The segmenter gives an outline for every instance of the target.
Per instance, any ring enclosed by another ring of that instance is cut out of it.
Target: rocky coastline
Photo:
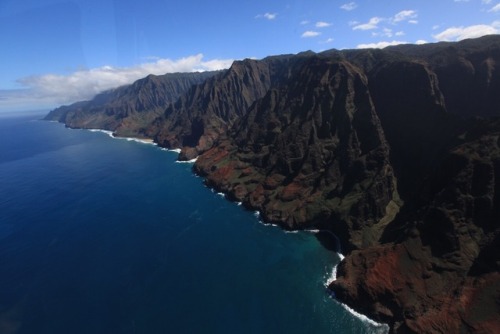
[[[346,257],[338,267],[337,278],[329,287],[340,301],[375,320],[389,324],[393,333],[474,332],[496,332],[500,330],[500,96],[500,36],[487,36],[460,42],[397,46],[379,50],[332,50],[317,54],[311,52],[235,62],[229,70],[202,75],[189,75],[189,81],[182,75],[144,78],[144,82],[121,88],[100,98],[55,109],[46,118],[79,128],[99,127],[121,136],[149,138],[166,149],[181,148],[179,159],[187,161],[197,158],[193,166],[194,172],[204,177],[207,184],[250,209],[259,211],[263,220],[291,230],[316,228],[330,231],[339,237]],[[172,95],[166,94],[173,86],[178,90]]]

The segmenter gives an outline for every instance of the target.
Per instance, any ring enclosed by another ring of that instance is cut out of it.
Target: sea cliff
[[[55,109],[45,118],[64,122],[69,127],[109,129],[119,135],[151,138],[161,146],[181,149],[180,160],[198,158],[193,168],[210,185],[253,210],[259,210],[264,220],[287,229],[319,228],[331,231],[339,237],[345,257],[338,269],[338,279],[329,287],[341,301],[376,320],[388,323],[394,332],[494,332],[500,330],[500,96],[500,36],[488,36],[461,42],[395,46],[380,50],[331,50],[318,54],[311,52],[235,62],[229,70],[207,74],[190,74],[189,82],[180,74],[166,85],[154,77],[145,78],[142,82],[100,95],[93,100]],[[176,92],[166,94],[176,86]]]

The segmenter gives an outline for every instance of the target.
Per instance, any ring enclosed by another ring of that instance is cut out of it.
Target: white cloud
[[[373,32],[370,34],[374,37],[386,37],[390,38],[394,35],[392,29],[388,28],[383,28],[381,31],[377,32]]]
[[[318,22],[314,25],[318,28],[322,28],[331,26],[331,23],[320,21]]]
[[[274,20],[276,18],[278,14],[276,13],[271,13],[267,12],[263,14],[259,14],[255,16],[256,19],[260,19],[263,18],[269,20]]]
[[[408,43],[404,41],[397,41],[395,40],[390,42],[384,41],[383,41],[376,43],[360,44],[356,47],[359,49],[368,48],[384,48],[388,46],[403,44],[404,44]]]
[[[394,23],[396,23],[408,20],[413,19],[417,17],[417,14],[415,10],[403,10],[396,14],[391,20]]]
[[[318,42],[321,44],[328,44],[333,42],[335,40],[332,38],[326,38],[328,39]]]
[[[306,25],[310,23],[310,21],[306,20],[304,20],[299,23],[302,25]]]
[[[275,19],[277,15],[276,13],[265,13],[264,16],[266,19],[271,20]]]
[[[21,90],[0,90],[0,109],[22,105],[38,105],[43,106],[48,105],[52,106],[90,99],[96,94],[105,90],[131,83],[150,74],[160,75],[165,73],[216,70],[228,68],[234,60],[216,59],[204,61],[202,53],[176,60],[162,59],[137,65],[132,67],[120,68],[108,66],[84,70],[79,70],[68,75],[49,74],[26,77],[17,81],[26,88]]]
[[[354,2],[348,2],[350,3],[346,3],[339,7],[342,9],[347,11],[351,11],[357,8],[359,6]]]
[[[490,34],[496,34],[500,33],[500,21],[496,21],[489,25],[482,24],[480,25],[475,25],[464,27],[465,26],[455,27],[451,27],[437,34],[433,35],[433,38],[439,41],[457,41],[469,38],[475,38]]]
[[[433,27],[432,25],[432,30],[435,30],[440,28],[440,25],[434,25]]]
[[[378,25],[383,19],[379,17],[372,17],[367,23],[355,25],[353,28],[353,30],[368,30],[377,29],[378,27]]]
[[[407,21],[412,24],[417,24],[418,22],[416,19],[418,15],[415,10],[404,10],[399,12],[392,17],[388,18],[376,17],[372,17],[367,23],[361,24],[349,22],[349,25],[354,25],[353,30],[369,30],[378,29],[381,22],[385,21],[395,25],[401,22]]]
[[[322,33],[315,31],[308,31],[304,32],[301,36],[303,38],[309,38],[318,36]]]
[[[499,12],[500,10],[500,3],[499,3],[493,7],[488,11],[490,12]]]
[[[491,0],[482,0],[482,3],[485,4],[489,4],[493,1]]]
[[[404,36],[405,35],[404,31],[399,31],[395,33],[395,36]]]
[[[414,43],[418,45],[424,44],[426,44],[429,43],[425,40],[419,39],[421,40],[418,40]]]

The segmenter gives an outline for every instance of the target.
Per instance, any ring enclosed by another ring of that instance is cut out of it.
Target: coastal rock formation
[[[213,146],[219,136],[227,131],[234,121],[243,115],[246,110],[256,99],[261,97],[270,86],[270,73],[267,64],[251,60],[246,60],[239,62],[235,62],[228,71],[199,85],[192,87],[190,91],[168,107],[162,116],[155,120],[148,133],[162,146],[173,148],[183,148],[182,157],[189,160]]]
[[[352,252],[338,268],[339,279],[331,285],[338,297],[368,314],[372,314],[379,320],[389,322],[397,332],[498,332],[500,308],[498,301],[500,294],[500,240],[498,230],[500,215],[499,195],[500,187],[500,125],[498,120],[489,124],[482,122],[464,136],[464,143],[451,149],[423,186],[426,204],[416,212],[406,213],[413,219],[405,219],[399,227],[399,238],[404,235],[401,242],[383,244]]]
[[[267,58],[261,61],[247,59],[234,62],[226,72],[191,88],[188,92],[167,108],[161,117],[157,118],[149,128],[147,134],[154,139],[159,145],[171,148],[181,148],[180,160],[189,160],[195,157],[216,145],[220,136],[227,133],[236,121],[247,113],[248,108],[256,101],[264,96],[270,88],[278,84],[290,75],[289,70],[290,66],[308,57],[308,52],[294,56],[288,55]]]
[[[199,83],[221,72],[199,72],[197,73],[172,73],[159,76],[150,75],[131,84],[107,91],[99,94],[91,100],[78,102],[68,106],[62,106],[50,112],[44,119],[49,120],[54,120],[65,123],[69,128],[98,128],[112,131],[119,136],[130,136],[145,137],[144,130],[154,119],[158,117],[169,104],[177,99],[194,85]]]
[[[238,121],[219,144],[200,156],[194,170],[206,177],[208,184],[227,193],[233,198],[246,204],[249,208],[259,210],[264,220],[292,229],[321,226],[330,229],[344,238],[349,247],[365,247],[378,240],[384,225],[391,221],[398,209],[396,183],[389,161],[389,150],[368,91],[367,79],[362,72],[347,62],[312,57],[291,67],[289,79],[271,90],[248,110],[247,114]],[[335,220],[338,224],[328,224]]]
[[[338,279],[330,285],[338,299],[372,318],[389,324],[396,333],[467,332],[500,332],[500,69],[500,36],[487,36],[461,42],[395,46],[380,50],[331,50],[318,54],[310,52],[235,62],[231,68],[192,85],[170,103],[153,102],[155,112],[122,114],[127,108],[112,109],[107,93],[96,99],[104,101],[94,113],[89,112],[96,100],[57,109],[49,116],[73,126],[109,128],[119,133],[146,136],[167,148],[182,148],[180,159],[187,160],[198,157],[193,170],[206,178],[206,183],[253,210],[259,210],[264,221],[290,229],[320,228],[333,232],[339,237],[345,257],[338,269]],[[149,101],[159,101],[161,94]]]

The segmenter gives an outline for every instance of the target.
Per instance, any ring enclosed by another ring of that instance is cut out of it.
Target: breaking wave
[[[390,329],[388,325],[383,323],[379,323],[356,311],[345,304],[337,300],[332,293],[332,298],[353,316],[359,319],[364,323],[372,328],[373,333],[380,334],[388,333]],[[345,256],[341,253],[337,253],[339,260],[338,264],[333,267],[331,272],[328,276],[324,284],[327,289],[329,289],[330,284],[337,280],[337,268],[340,263],[344,260]]]

